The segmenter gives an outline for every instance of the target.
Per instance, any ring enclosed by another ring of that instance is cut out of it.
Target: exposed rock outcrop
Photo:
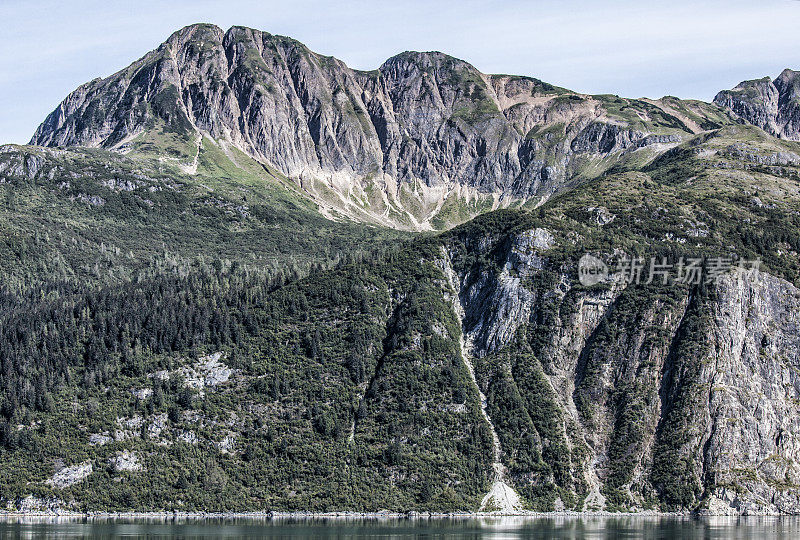
[[[642,289],[631,290],[619,279],[604,287],[573,290],[568,273],[559,278],[546,259],[551,243],[537,245],[529,240],[542,234],[539,229],[515,235],[510,243],[481,245],[482,252],[498,253],[499,272],[487,272],[481,265],[460,269],[460,298],[464,307],[463,328],[475,356],[485,357],[476,377],[488,400],[487,410],[498,424],[504,463],[513,463],[524,428],[503,425],[504,417],[518,415],[499,388],[509,384],[524,394],[530,372],[541,370],[545,387],[557,404],[554,414],[568,448],[585,448],[579,459],[567,458],[574,481],[548,480],[571,489],[584,500],[584,508],[646,509],[657,496],[670,505],[717,514],[775,514],[800,512],[800,426],[797,413],[800,400],[800,291],[788,282],[764,273],[731,272],[719,280],[707,300],[691,295],[671,298]],[[525,492],[526,486],[548,481],[533,470],[523,474],[512,464],[511,486]],[[519,329],[538,338],[525,340],[536,360],[530,365],[514,357],[521,354]],[[558,432],[539,432],[534,444],[544,454]]]
[[[787,68],[774,81],[768,77],[756,80],[744,81],[731,90],[722,91],[715,96],[714,102],[722,107],[726,108],[743,121],[754,125],[777,137],[792,140],[800,140],[800,73]]]
[[[81,482],[93,472],[93,467],[91,461],[87,461],[72,466],[61,468],[46,482],[56,488],[65,488]]]
[[[35,513],[54,514],[58,514],[64,509],[68,507],[63,501],[54,497],[46,498],[38,497],[33,495],[29,495],[14,502],[9,502],[6,507],[6,510],[12,512],[19,512],[25,514]]]
[[[202,391],[206,388],[213,388],[226,382],[234,375],[234,371],[222,362],[223,354],[218,352],[207,356],[202,357],[192,365],[182,368],[179,372],[184,378],[185,385],[190,388]]]
[[[484,74],[468,63],[438,52],[405,52],[389,59],[377,71],[355,71],[335,58],[319,55],[292,39],[238,26],[225,32],[212,25],[192,25],[177,32],[158,48],[111,77],[91,81],[71,93],[37,130],[30,143],[48,146],[98,146],[126,151],[139,148],[162,149],[161,159],[176,162],[184,172],[197,171],[199,153],[206,143],[237,148],[298,182],[303,191],[328,211],[408,229],[451,226],[487,208],[544,200],[574,178],[595,175],[625,155],[676,144],[697,130],[696,122],[677,118],[674,109],[654,102],[578,94],[528,77]],[[693,115],[710,127],[719,125],[706,117],[720,117],[717,107],[693,105]]]
[[[130,472],[136,472],[141,470],[142,466],[139,457],[136,453],[126,450],[121,453],[108,459],[108,463],[115,472],[121,472],[125,471]]]

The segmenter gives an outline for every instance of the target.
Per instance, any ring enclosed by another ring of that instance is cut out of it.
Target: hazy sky
[[[719,89],[728,88],[745,79],[778,75],[785,66],[800,69],[800,2],[795,0],[617,1],[564,0],[560,1],[393,1],[231,0],[219,3],[205,0],[158,2],[151,0],[120,2],[112,0],[0,0],[0,142],[26,143],[39,123],[69,92],[83,82],[115,72],[163,42],[175,29],[196,22],[212,22],[225,29],[233,25],[243,25],[297,38],[319,53],[337,56],[354,68],[375,69],[387,58],[404,50],[440,50],[468,61],[484,72],[530,75],[558,85],[589,93],[613,93],[630,97],[659,97],[666,94],[710,100]]]

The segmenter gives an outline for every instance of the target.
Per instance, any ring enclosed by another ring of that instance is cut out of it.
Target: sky
[[[27,143],[39,123],[68,93],[86,81],[114,73],[156,47],[178,28],[197,22],[211,22],[225,29],[238,24],[296,38],[317,52],[338,57],[356,69],[376,69],[385,59],[405,50],[439,50],[470,62],[483,72],[526,75],[581,92],[617,94],[628,97],[660,97],[664,95],[710,100],[719,90],[733,87],[742,80],[778,75],[785,67],[800,69],[800,0],[591,1],[587,0],[535,1],[342,0],[326,2],[306,0],[151,1],[79,0],[0,0],[0,143]]]

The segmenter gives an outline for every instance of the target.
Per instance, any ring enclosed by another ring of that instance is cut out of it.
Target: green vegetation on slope
[[[267,170],[234,148],[227,152],[206,138],[200,147],[196,175],[183,174],[169,158],[159,161],[133,155],[129,158],[102,150],[76,149],[67,151],[7,146],[0,155],[4,181],[0,185],[0,231],[0,266],[6,287],[21,289],[44,280],[82,281],[87,280],[99,284],[129,280],[138,269],[147,268],[155,258],[167,255],[180,259],[208,258],[244,262],[277,272],[301,275],[314,265],[326,266],[347,255],[373,249],[405,236],[403,233],[346,222],[333,222],[321,216],[315,206],[297,192],[295,187],[275,172]]]
[[[83,509],[283,510],[475,510],[491,484],[491,435],[459,352],[460,329],[441,262],[447,252],[458,275],[488,298],[514,275],[506,263],[521,233],[537,228],[550,230],[556,248],[541,251],[541,269],[520,277],[518,286],[534,296],[531,312],[510,342],[473,360],[500,441],[509,479],[531,509],[581,508],[592,490],[586,479],[591,452],[602,450],[609,459],[597,471],[608,508],[694,508],[713,483],[695,475],[697,450],[686,416],[700,396],[694,383],[704,350],[705,302],[711,290],[637,285],[618,295],[578,357],[573,393],[577,416],[565,409],[559,377],[570,368],[552,352],[584,298],[595,299],[609,292],[607,284],[584,289],[577,282],[574,263],[585,251],[608,258],[618,249],[631,255],[759,257],[770,272],[797,284],[800,231],[797,168],[772,156],[799,152],[796,145],[764,137],[760,131],[737,126],[693,138],[640,171],[615,172],[557,197],[533,212],[506,210],[488,213],[437,237],[421,237],[386,249],[396,234],[322,219],[275,174],[210,142],[201,144],[197,175],[179,174],[170,166],[93,150],[63,152],[16,148],[4,151],[2,272],[5,280],[0,289],[0,500],[7,504],[27,495],[52,496]],[[89,463],[93,472],[69,486],[48,482],[58,470]],[[202,375],[212,355],[231,371],[221,379]],[[664,380],[670,406],[655,414],[665,365],[675,374]],[[113,460],[126,452],[136,454],[141,470],[123,470]],[[487,310],[473,310],[464,321],[469,330]]]

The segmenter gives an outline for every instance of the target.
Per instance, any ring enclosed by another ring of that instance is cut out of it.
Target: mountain
[[[0,508],[28,511],[457,511],[650,510],[734,514],[800,514],[800,319],[800,143],[744,117],[738,108],[667,97],[655,100],[582,95],[525,77],[486,75],[442,53],[402,53],[373,72],[356,72],[289,39],[248,29],[193,25],[174,34],[164,45],[115,75],[80,87],[38,128],[31,145],[0,148]],[[448,229],[414,234],[401,229]]]
[[[37,130],[30,144],[48,146],[93,146],[129,152],[166,153],[191,172],[198,150],[211,143],[238,150],[293,180],[328,213],[406,229],[447,228],[491,208],[538,204],[569,184],[596,176],[616,162],[642,163],[697,132],[729,124],[733,120],[715,105],[671,98],[644,100],[578,94],[528,77],[484,74],[468,63],[441,53],[404,52],[388,60],[374,72],[352,70],[339,60],[314,53],[296,40],[236,26],[225,32],[212,25],[192,25],[177,32],[158,48],[115,75],[85,84],[70,94]]]
[[[692,137],[640,171],[614,171],[552,199],[535,211],[493,211],[447,233],[420,236],[390,249],[288,281],[266,279],[255,265],[162,263],[160,270],[116,286],[64,291],[53,284],[23,296],[4,292],[0,336],[4,360],[1,480],[3,501],[21,508],[231,510],[517,510],[523,509],[692,510],[714,513],[798,513],[798,329],[800,222],[800,146],[749,126],[733,126]],[[576,262],[587,252],[613,267],[621,255],[679,259],[763,260],[760,273],[720,270],[718,281],[629,283],[620,277],[582,286]]]
[[[714,103],[727,109],[732,114],[746,123],[758,126],[774,136],[791,140],[800,140],[800,73],[786,68],[774,81],[767,77],[761,79],[742,82],[732,90],[722,91],[715,96]]]

